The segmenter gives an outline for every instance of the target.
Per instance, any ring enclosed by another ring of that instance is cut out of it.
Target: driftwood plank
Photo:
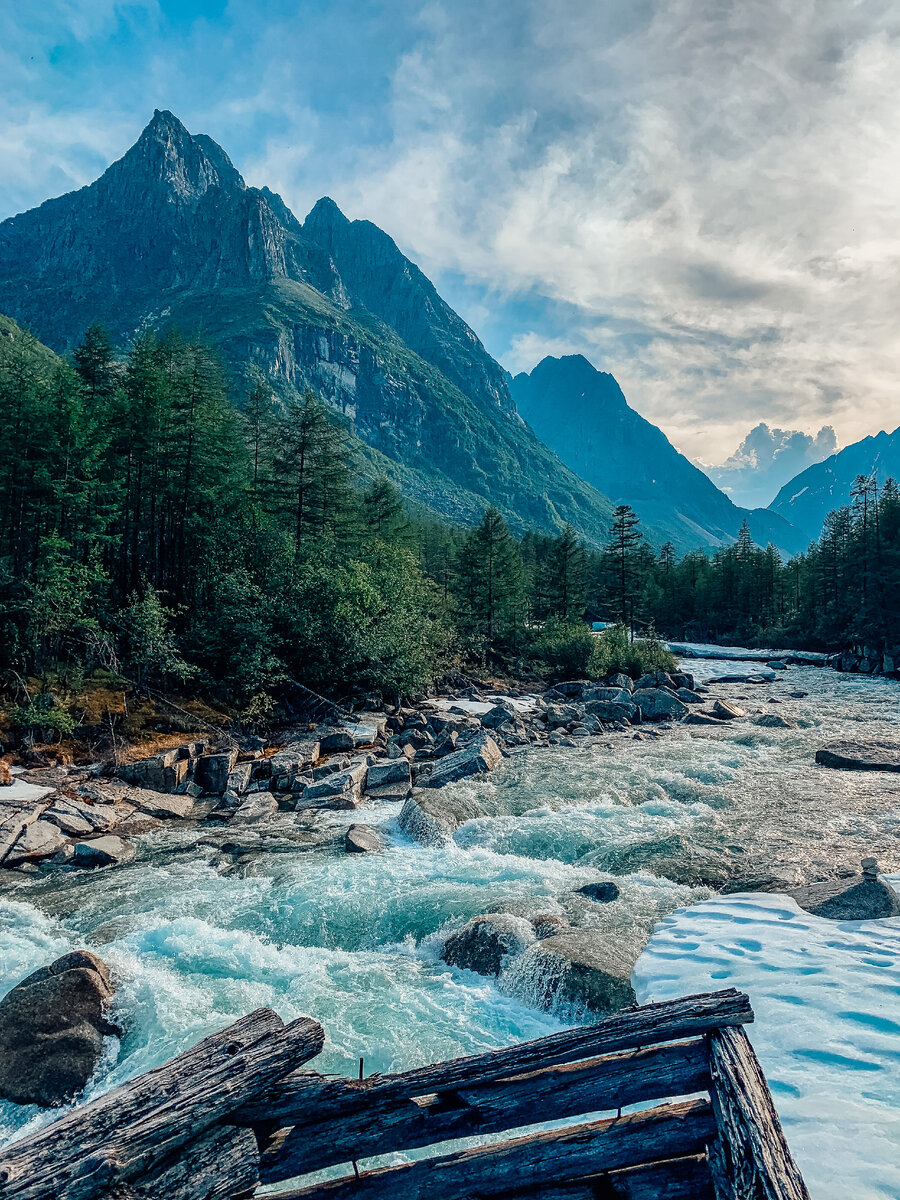
[[[373,1098],[372,1106],[339,1122],[330,1119],[295,1127],[285,1138],[262,1155],[259,1174],[263,1183],[274,1183],[334,1164],[463,1137],[491,1133],[656,1100],[709,1090],[708,1047],[702,1038],[573,1064],[560,1065],[506,1079],[441,1093],[414,1102],[409,1096],[385,1105]]]
[[[763,1072],[745,1032],[737,1029],[723,1029],[710,1035],[711,1092],[720,1135],[712,1162],[718,1189],[722,1197],[735,1200],[809,1200],[809,1193],[790,1152]]]
[[[104,1194],[100,1200],[228,1200],[243,1193],[252,1194],[258,1182],[258,1146],[252,1131],[246,1128],[216,1125],[198,1138],[178,1149],[173,1160],[162,1163],[130,1184],[119,1185]]]
[[[617,1170],[647,1162],[703,1152],[717,1131],[709,1101],[695,1100],[678,1105],[664,1106],[611,1120],[600,1121],[532,1135],[453,1154],[373,1171],[278,1195],[278,1200],[327,1200],[346,1191],[355,1200],[467,1200],[572,1180],[588,1175]]]
[[[118,1185],[128,1183],[154,1168],[265,1087],[321,1050],[324,1038],[322,1027],[310,1018],[301,1018],[286,1027],[276,1013],[261,1008],[218,1034],[210,1036],[166,1064],[144,1074],[60,1119],[25,1141],[11,1144],[0,1155],[0,1200],[90,1200]]]
[[[271,1123],[295,1126],[310,1120],[343,1119],[353,1113],[369,1109],[376,1100],[380,1103],[485,1083],[544,1067],[708,1033],[719,1027],[746,1024],[754,1019],[748,996],[732,988],[723,991],[642,1006],[619,1013],[598,1022],[510,1047],[394,1075],[373,1076],[361,1083],[340,1079],[328,1080],[313,1072],[292,1073],[235,1114],[234,1121],[248,1124]]]
[[[716,1200],[708,1159],[705,1154],[674,1159],[582,1179],[569,1184],[542,1186],[538,1192],[532,1189],[507,1193],[509,1200],[522,1200],[526,1197],[538,1197],[542,1200]]]

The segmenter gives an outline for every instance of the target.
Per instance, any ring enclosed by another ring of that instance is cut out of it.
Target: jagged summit
[[[97,183],[102,186],[105,180],[117,187],[122,179],[134,179],[144,186],[155,187],[162,185],[181,201],[196,201],[214,186],[245,191],[246,185],[224,150],[212,139],[205,135],[192,136],[182,122],[171,111],[157,109],[136,142],[123,157],[112,164]]]
[[[546,355],[526,378],[532,379],[532,388],[540,392],[544,382],[553,381],[554,387],[562,384],[589,399],[591,403],[602,408],[616,408],[627,407],[627,402],[619,384],[612,374],[598,370],[584,355],[577,353],[558,357]]]

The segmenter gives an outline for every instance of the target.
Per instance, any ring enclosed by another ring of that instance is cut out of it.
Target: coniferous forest
[[[832,513],[818,542],[800,556],[784,562],[774,548],[755,546],[745,525],[735,543],[712,554],[697,551],[679,559],[672,545],[650,546],[631,507],[617,507],[605,547],[587,547],[569,527],[554,537],[530,532],[518,541],[492,506],[474,529],[456,527],[406,505],[388,479],[363,477],[349,455],[345,426],[311,390],[287,400],[276,397],[260,375],[230,395],[217,356],[200,341],[144,333],[120,356],[101,326],[92,326],[66,363],[26,335],[0,338],[0,416],[10,449],[0,465],[0,661],[9,681],[63,671],[114,671],[142,685],[207,693],[249,724],[267,718],[279,685],[290,680],[341,698],[410,696],[461,667],[528,676],[600,675],[614,666],[641,668],[664,660],[655,636],[839,650],[853,640],[884,646],[897,643],[900,608],[900,493],[894,480],[858,479],[852,506]],[[589,632],[591,620],[618,626],[601,644]],[[625,630],[640,631],[643,644],[632,648]]]

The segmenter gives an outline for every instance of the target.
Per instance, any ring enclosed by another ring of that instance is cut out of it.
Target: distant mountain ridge
[[[851,501],[851,488],[857,476],[875,474],[880,485],[891,475],[900,482],[900,427],[891,433],[883,431],[851,444],[819,463],[812,465],[784,485],[770,506],[771,510],[789,520],[803,531],[808,542],[817,539],[821,533],[825,519],[831,510],[848,505]]]
[[[597,370],[582,354],[558,358],[547,357],[530,373],[517,374],[510,387],[520,413],[567,465],[617,503],[629,503],[651,529],[659,530],[681,550],[703,546],[712,548],[733,542],[745,518],[755,541],[763,546],[771,542],[790,555],[805,548],[805,539],[788,521],[766,509],[747,510],[737,506],[698,468],[674,448],[663,432],[631,408],[613,375]]]

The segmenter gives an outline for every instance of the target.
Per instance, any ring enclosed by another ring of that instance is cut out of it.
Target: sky
[[[617,377],[630,402],[697,462],[725,464],[756,425],[817,440],[822,426],[832,428],[840,445],[900,423],[897,389],[900,364],[900,8],[894,0],[414,0],[46,0],[41,5],[0,2],[0,219],[90,181],[132,144],[156,108],[169,108],[194,132],[206,132],[222,144],[250,184],[278,190],[301,219],[320,195],[330,194],[350,218],[366,217],[388,231],[511,371],[530,370],[544,355],[580,352]]]

